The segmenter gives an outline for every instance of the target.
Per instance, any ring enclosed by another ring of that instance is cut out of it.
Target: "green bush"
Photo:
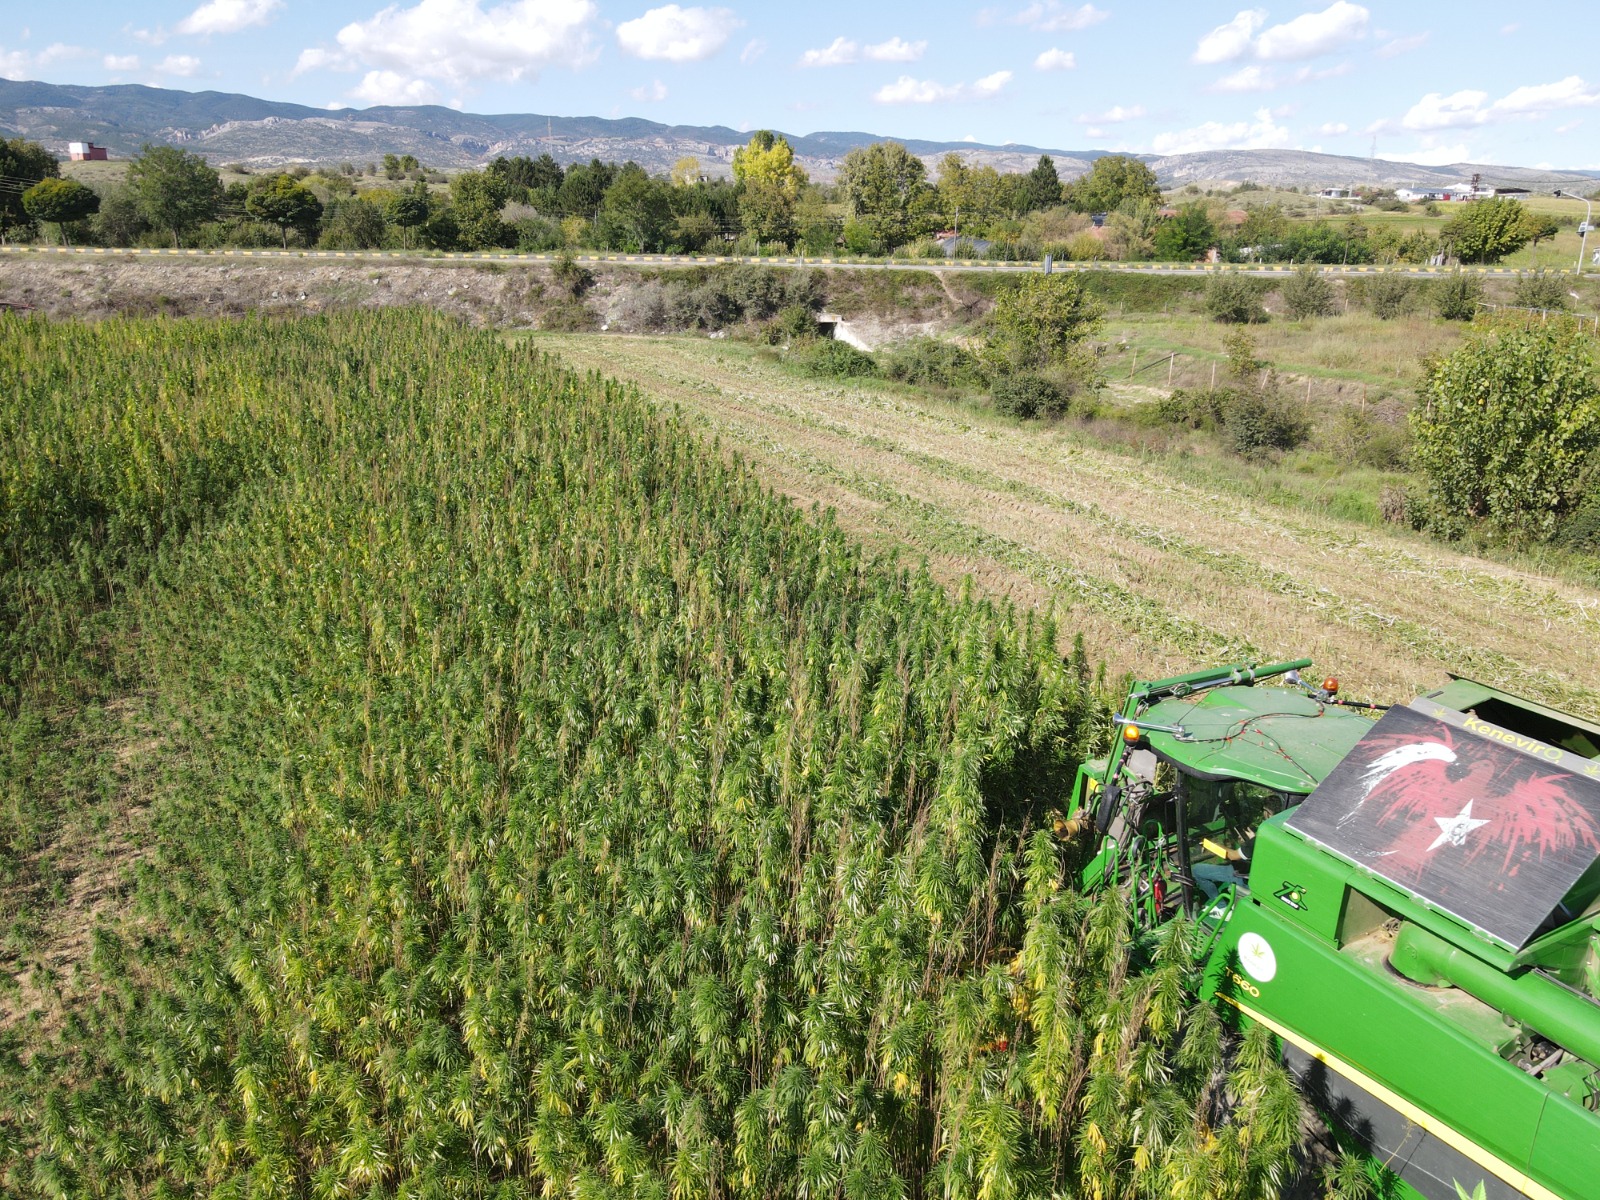
[[[1520,273],[1513,288],[1512,303],[1518,307],[1550,311],[1566,311],[1570,306],[1570,298],[1566,281],[1560,277],[1547,274],[1543,270],[1529,273]]]
[[[984,369],[976,356],[960,345],[934,337],[918,337],[897,346],[880,356],[880,369],[885,378],[919,385],[949,388],[982,387],[986,380]]]
[[[1262,391],[1241,389],[1235,393],[1224,415],[1226,433],[1231,450],[1244,457],[1256,457],[1269,452],[1292,450],[1303,444],[1311,428],[1300,406],[1280,395],[1274,377]]]
[[[1002,415],[1025,419],[1040,417],[1056,418],[1065,415],[1069,400],[1067,393],[1055,382],[1043,376],[1030,374],[1001,376],[992,386],[991,395],[996,411]]]
[[[1407,427],[1376,419],[1350,408],[1345,408],[1338,414],[1326,436],[1327,448],[1345,463],[1386,471],[1401,471],[1408,465],[1410,453],[1410,436]]]
[[[1463,274],[1459,269],[1435,283],[1433,291],[1433,303],[1437,315],[1446,320],[1472,321],[1476,316],[1485,291],[1480,277]]]
[[[1220,388],[1176,389],[1169,395],[1141,408],[1139,412],[1149,414],[1148,423],[1179,426],[1199,431],[1214,432],[1222,427],[1226,414],[1232,407],[1238,394],[1234,388]]]
[[[1593,554],[1600,554],[1600,496],[1591,496],[1561,523],[1553,540],[1555,544],[1567,549]]]
[[[1204,301],[1205,312],[1215,321],[1228,324],[1264,323],[1269,317],[1261,301],[1261,286],[1254,281],[1232,273],[1215,276],[1207,286]]]
[[[787,361],[802,374],[818,378],[859,378],[875,376],[878,367],[872,356],[844,342],[831,339],[818,339],[797,347],[787,356]]]
[[[1427,478],[1438,530],[1452,534],[1479,520],[1515,542],[1553,537],[1567,514],[1583,506],[1592,492],[1592,457],[1600,448],[1600,385],[1596,382],[1592,343],[1569,317],[1534,324],[1517,317],[1472,330],[1458,351],[1426,359],[1418,409],[1412,415],[1416,462]]]
[[[1287,311],[1297,320],[1328,315],[1334,311],[1335,301],[1333,284],[1321,273],[1311,266],[1303,266],[1284,282],[1280,290]]]
[[[1413,296],[1412,281],[1400,275],[1383,274],[1366,281],[1366,297],[1374,315],[1384,320],[1390,320],[1403,315],[1410,309]]]

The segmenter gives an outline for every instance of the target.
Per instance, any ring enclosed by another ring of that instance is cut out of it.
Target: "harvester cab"
[[[1061,830],[1073,836],[1091,829],[1095,851],[1079,882],[1085,890],[1131,887],[1140,924],[1150,928],[1182,908],[1191,912],[1216,901],[1227,888],[1248,879],[1254,838],[1261,822],[1298,804],[1371,727],[1370,706],[1342,701],[1336,679],[1313,685],[1300,676],[1310,660],[1264,665],[1241,663],[1152,682],[1135,683],[1115,720],[1117,735],[1108,757],[1081,766]]]
[[[1380,1194],[1399,1197],[1573,1200],[1600,1198],[1600,725],[1463,678],[1384,711],[1338,703],[1334,686],[1307,686],[1296,663],[1254,669],[1244,665],[1134,687],[1118,720],[1120,735],[1109,756],[1081,773],[1066,821],[1096,832],[1084,886],[1127,888],[1148,927],[1187,907],[1198,919],[1200,993],[1230,1022],[1271,1028],[1306,1096],[1368,1161]],[[1227,852],[1249,844],[1248,862],[1230,861]]]

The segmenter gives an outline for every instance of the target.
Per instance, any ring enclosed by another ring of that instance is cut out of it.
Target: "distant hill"
[[[724,126],[670,126],[638,118],[563,117],[540,114],[481,115],[435,106],[327,110],[221,92],[188,92],[135,85],[92,87],[0,80],[0,133],[33,139],[64,156],[68,141],[87,140],[108,147],[114,157],[132,157],[144,143],[172,143],[205,155],[212,163],[242,162],[256,166],[374,161],[386,153],[411,154],[430,167],[457,169],[478,166],[496,157],[548,153],[563,162],[633,159],[652,171],[665,171],[683,156],[698,156],[710,174],[728,174],[733,152],[749,135]],[[1598,173],[1472,164],[1429,166],[1283,150],[1247,150],[1144,157],[1164,186],[1255,181],[1267,186],[1292,187],[1356,184],[1445,184],[1479,172],[1491,183],[1588,184]],[[929,161],[953,150],[969,161],[1007,171],[1031,169],[1041,154],[1051,154],[1063,179],[1081,174],[1103,151],[897,139]],[[822,132],[803,135],[786,134],[803,166],[817,179],[833,178],[845,153],[886,136],[867,132]]]

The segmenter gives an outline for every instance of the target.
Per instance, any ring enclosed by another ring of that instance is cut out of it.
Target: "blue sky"
[[[644,117],[669,123],[770,127],[796,132],[861,130],[907,137],[1162,153],[1225,148],[1299,148],[1367,155],[1431,163],[1462,161],[1600,169],[1600,9],[1591,4],[1318,0],[1242,9],[1234,3],[1134,3],[1129,0],[1017,0],[988,6],[939,0],[892,6],[809,0],[805,3],[650,4],[648,0],[341,0],[55,0],[9,22],[0,46],[0,76],[86,84],[129,82],[187,89],[232,91],[320,106],[439,103],[474,111]]]

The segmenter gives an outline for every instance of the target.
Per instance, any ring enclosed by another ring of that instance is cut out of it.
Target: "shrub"
[[[1059,417],[1065,415],[1068,407],[1068,395],[1058,384],[1044,376],[1029,374],[1001,376],[992,386],[991,395],[996,411],[1003,415],[1024,419],[1039,417]]]
[[[771,326],[788,340],[796,341],[818,337],[818,329],[815,317],[811,309],[801,304],[791,304],[781,309],[771,322]]]
[[[1403,425],[1393,424],[1346,407],[1339,412],[1327,434],[1327,448],[1344,463],[1387,471],[1402,471],[1410,460],[1410,431]]]
[[[1568,286],[1561,277],[1549,275],[1542,270],[1529,273],[1519,273],[1513,289],[1512,302],[1515,306],[1532,309],[1566,311],[1570,304]]]
[[[1268,452],[1292,450],[1303,443],[1309,432],[1309,423],[1299,405],[1281,395],[1274,374],[1262,390],[1242,389],[1235,391],[1224,414],[1224,424],[1230,448],[1242,457],[1256,457]]]
[[[1213,320],[1229,324],[1265,323],[1268,315],[1261,301],[1261,289],[1258,283],[1235,274],[1221,274],[1212,279],[1205,290],[1204,309]]]
[[[918,337],[897,346],[880,358],[881,373],[887,378],[918,385],[951,388],[983,386],[985,373],[977,357],[960,345],[934,337]]]
[[[1413,295],[1412,282],[1403,276],[1384,274],[1367,281],[1366,296],[1374,315],[1384,320],[1390,320],[1403,315],[1410,309]]]
[[[581,297],[594,284],[594,277],[591,271],[577,263],[570,254],[564,253],[557,258],[552,268],[552,274],[556,282],[574,299]]]
[[[1553,541],[1558,545],[1566,549],[1593,554],[1600,554],[1600,496],[1589,496],[1559,526]]]
[[[1177,389],[1140,410],[1149,413],[1153,423],[1179,426],[1199,431],[1214,432],[1222,426],[1226,414],[1233,405],[1238,394],[1233,388],[1221,388]]]
[[[1281,289],[1281,294],[1288,312],[1297,320],[1329,315],[1334,309],[1335,301],[1333,284],[1321,273],[1310,266],[1303,266],[1285,281]]]
[[[1459,269],[1435,284],[1433,292],[1433,300],[1436,314],[1446,320],[1471,321],[1476,317],[1484,292],[1483,282],[1479,277],[1463,274]]]
[[[831,339],[818,339],[793,349],[786,360],[804,375],[819,378],[856,378],[871,377],[877,373],[877,365],[872,356],[844,342]]]

